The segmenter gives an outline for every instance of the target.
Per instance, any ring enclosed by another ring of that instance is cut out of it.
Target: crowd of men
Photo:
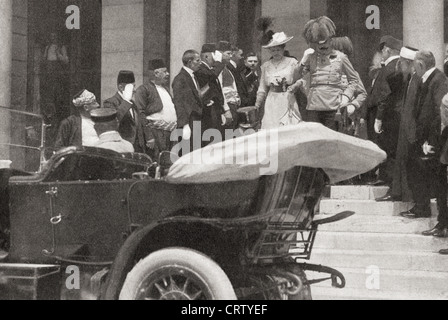
[[[242,50],[225,41],[216,44],[204,44],[201,51],[187,50],[182,57],[183,67],[173,81],[171,91],[169,86],[170,74],[166,65],[162,58],[149,61],[149,81],[140,86],[136,86],[134,72],[125,70],[120,71],[117,78],[117,91],[114,96],[105,100],[101,109],[113,110],[118,126],[115,130],[123,140],[132,144],[132,151],[147,154],[156,159],[164,152],[170,152],[176,141],[172,141],[172,132],[177,129],[182,130],[182,135],[179,140],[190,142],[191,151],[206,146],[211,141],[202,141],[202,133],[208,129],[216,129],[223,134],[226,129],[238,129],[238,109],[255,104],[260,74],[258,56],[250,52],[244,59]],[[98,147],[101,138],[96,131],[98,116],[92,118],[92,113],[97,113],[100,106],[93,94],[87,90],[83,90],[73,98],[73,104],[79,112],[62,121],[55,146],[56,150],[70,146],[89,146]],[[106,120],[110,120],[111,114],[106,114]],[[109,149],[116,151],[122,150],[118,147]],[[197,131],[195,122],[201,125]]]
[[[302,117],[307,121],[321,122],[332,129],[339,130],[334,124],[339,113],[344,112],[367,128],[368,138],[378,144],[388,155],[387,161],[363,177],[365,182],[372,185],[389,185],[390,192],[376,201],[404,201],[416,203],[414,207],[400,215],[410,219],[431,217],[430,200],[437,197],[439,223],[432,229],[422,233],[427,236],[448,237],[447,177],[448,97],[448,80],[444,73],[437,69],[434,56],[430,51],[404,46],[401,40],[388,35],[381,38],[370,74],[371,82],[366,85],[367,93],[358,74],[353,68],[346,54],[335,50],[331,35],[336,32],[332,22],[325,20],[318,22],[329,30],[324,38],[316,40],[315,50],[306,50],[299,67],[311,73],[310,85],[314,86],[313,95],[325,95],[328,90],[323,86],[316,86],[318,70],[312,70],[314,65],[331,74],[336,69],[331,65],[341,60],[346,84],[342,84],[342,77],[334,78],[343,89],[339,100],[330,97],[332,101],[345,101],[336,110],[312,109],[313,101],[324,101],[322,97],[310,97],[310,91],[303,93],[308,94],[308,109],[314,117]],[[190,151],[206,146],[211,141],[203,141],[202,136],[205,130],[214,129],[222,133],[227,129],[237,130],[241,123],[238,111],[245,107],[255,105],[260,79],[259,58],[253,52],[245,55],[241,49],[226,41],[204,44],[201,51],[189,50],[182,55],[183,67],[173,80],[171,91],[169,87],[170,74],[164,60],[156,59],[149,62],[149,82],[136,87],[134,73],[130,71],[120,71],[117,80],[117,93],[112,97],[105,100],[101,109],[93,93],[84,90],[72,99],[80,113],[64,120],[60,127],[55,149],[67,146],[94,146],[107,148],[120,152],[145,152],[156,160],[164,152],[170,152],[175,142],[172,138],[173,131],[177,129],[182,133],[178,140],[190,145]],[[262,113],[252,127],[260,128]],[[303,100],[297,102],[303,107]]]

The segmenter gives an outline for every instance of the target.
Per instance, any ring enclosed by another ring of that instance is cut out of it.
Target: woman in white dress
[[[298,66],[299,62],[296,59],[284,56],[285,46],[293,37],[288,37],[282,32],[280,33],[275,33],[269,44],[262,47],[269,50],[272,55],[272,59],[263,64],[261,70],[262,72],[259,89],[257,95],[256,107],[259,109],[264,105],[264,114],[261,129],[269,129],[278,128],[284,126],[297,124],[301,121],[301,117],[297,103],[294,94],[287,90],[289,86],[299,80]]]

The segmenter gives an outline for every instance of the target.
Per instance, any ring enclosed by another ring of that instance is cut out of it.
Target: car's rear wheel
[[[236,296],[234,290],[230,281],[222,269],[211,259],[203,254],[190,249],[180,248],[168,248],[153,253],[142,260],[131,270],[126,279],[123,287],[119,296],[120,300],[235,300]]]

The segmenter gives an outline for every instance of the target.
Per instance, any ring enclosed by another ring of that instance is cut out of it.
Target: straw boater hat
[[[262,47],[266,49],[278,46],[285,44],[294,38],[293,36],[289,37],[283,32],[278,32],[273,35],[271,40],[268,45]]]

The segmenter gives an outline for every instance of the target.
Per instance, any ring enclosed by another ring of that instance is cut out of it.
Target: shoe
[[[411,219],[426,218],[430,218],[431,216],[431,211],[421,211],[414,208],[410,210],[405,212],[400,213],[401,216],[405,218]]]
[[[433,229],[422,232],[422,235],[427,236],[433,236],[442,229],[444,229],[439,225],[440,224],[436,225]]]
[[[367,181],[367,185],[372,186],[383,186],[387,184],[385,181],[379,179],[374,181],[368,182]]]
[[[401,198],[393,196],[389,194],[386,194],[385,196],[375,199],[375,201],[380,202],[397,202],[401,201]]]
[[[442,249],[442,251],[441,249],[439,253],[443,255],[448,255],[448,249]]]
[[[448,228],[443,228],[441,229],[440,229],[434,233],[434,237],[441,238],[448,238]]]

